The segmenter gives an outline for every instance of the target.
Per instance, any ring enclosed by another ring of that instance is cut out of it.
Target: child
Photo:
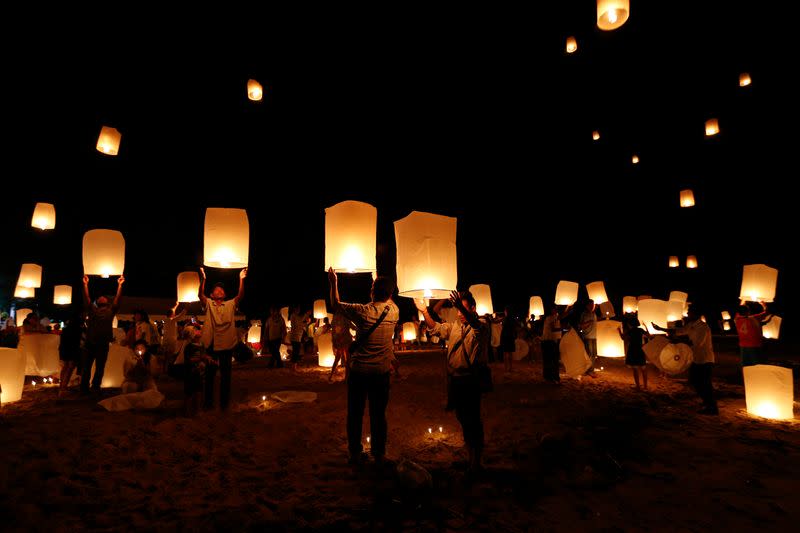
[[[648,388],[647,382],[646,359],[642,346],[644,337],[647,335],[645,331],[639,327],[638,319],[635,316],[631,315],[626,317],[623,323],[624,331],[620,328],[619,333],[621,337],[625,342],[626,353],[625,360],[626,366],[632,369],[636,390],[640,390],[640,385],[639,372],[641,372],[644,391]]]

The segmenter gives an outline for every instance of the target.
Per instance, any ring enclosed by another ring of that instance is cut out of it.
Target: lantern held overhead
[[[199,292],[200,284],[199,273],[192,271],[186,271],[178,274],[177,279],[177,294],[178,302],[189,303],[199,301]]]
[[[125,241],[121,232],[115,230],[101,229],[87,231],[83,238],[83,262],[85,275],[99,275],[105,278],[114,275],[118,276],[123,274],[125,259]]]
[[[775,297],[777,284],[778,270],[763,264],[753,264],[743,266],[743,275],[740,295],[740,299],[748,301],[773,302]]]
[[[247,267],[249,258],[249,220],[245,209],[225,208],[207,208],[205,216],[204,229],[204,265],[212,267],[231,269],[238,269]]]
[[[396,265],[398,293],[402,296],[416,298],[432,298],[441,299],[448,298],[457,285],[457,263],[456,240],[457,218],[449,217],[423,212],[414,211],[406,217],[394,222],[396,246]]]
[[[603,281],[596,281],[588,284],[586,286],[587,291],[589,298],[593,300],[595,304],[599,305],[609,300],[608,299],[604,285]]]
[[[537,321],[544,314],[544,306],[542,298],[539,296],[531,296],[529,303],[529,315],[533,315]]]
[[[623,299],[623,312],[626,314],[635,313],[638,309],[638,301],[636,297],[632,296],[625,296]]]
[[[376,244],[377,208],[367,203],[349,200],[337,204],[325,209],[325,270],[331,267],[338,271],[353,273],[358,272],[376,272]]]
[[[324,299],[318,299],[314,301],[313,308],[313,315],[314,319],[320,320],[326,318],[328,315],[327,311],[326,302]]]
[[[577,300],[579,288],[579,284],[575,282],[560,280],[557,286],[555,300],[555,305],[573,305]]]

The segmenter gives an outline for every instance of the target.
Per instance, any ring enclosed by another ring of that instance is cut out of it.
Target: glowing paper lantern
[[[31,223],[32,227],[38,228],[44,230],[54,229],[55,225],[55,208],[53,204],[47,203],[37,203],[34,210]]]
[[[638,317],[640,321],[647,329],[650,334],[665,334],[652,328],[651,322],[661,327],[666,327],[668,322],[668,301],[650,298],[638,301]]]
[[[773,315],[769,322],[763,326],[762,331],[763,337],[769,339],[778,339],[782,320],[778,315]]]
[[[638,164],[640,160],[638,156],[639,155],[633,155],[632,158],[632,164]]]
[[[397,282],[399,295],[416,298],[434,298],[441,299],[448,298],[457,285],[456,218],[415,211],[406,217],[394,222],[397,254]]]
[[[204,231],[204,264],[211,267],[240,269],[248,266],[249,252],[249,223],[246,210],[242,209],[220,208],[207,208],[205,216]]]
[[[731,316],[729,312],[727,311],[723,311],[722,310],[721,315],[722,320],[730,320],[731,318]]]
[[[608,301],[608,299],[604,285],[603,281],[596,281],[590,283],[586,285],[587,292],[589,296],[589,298],[593,300],[595,304],[599,305],[603,303]]]
[[[119,388],[125,380],[124,373],[124,369],[125,361],[133,356],[132,351],[129,347],[122,346],[113,342],[109,347],[108,359],[107,360],[100,386],[102,388]],[[92,364],[91,375],[93,378],[96,368],[96,364]]]
[[[177,279],[177,298],[178,302],[189,303],[199,301],[199,292],[200,284],[199,273],[192,271],[186,271],[178,274]]]
[[[112,329],[118,329],[118,319],[115,315],[112,321]]]
[[[671,300],[667,302],[667,318],[668,322],[674,322],[679,320],[683,317],[684,302]]]
[[[607,301],[602,303],[597,306],[599,309],[602,317],[606,318],[606,319],[615,317],[616,316],[613,304],[609,301]]]
[[[632,296],[625,296],[623,299],[623,312],[626,314],[635,313],[638,309],[638,301],[636,297]]]
[[[25,377],[26,361],[25,357],[18,349],[10,348],[0,347],[0,405],[15,402],[21,399],[24,386]]]
[[[615,358],[620,358],[625,356],[624,342],[619,333],[622,323],[618,321],[610,320],[602,320],[597,322],[596,326],[597,338],[597,355],[604,357]]]
[[[595,142],[596,141],[600,139],[600,135],[599,131],[595,130],[592,134],[592,138]]]
[[[407,322],[403,324],[403,340],[407,342],[410,341],[416,340],[417,337],[415,324],[412,322]]]
[[[98,151],[107,155],[114,156],[118,155],[121,139],[121,133],[113,127],[103,126],[99,135],[96,147]]]
[[[313,308],[313,318],[322,320],[328,316],[325,299],[319,299],[314,301]]]
[[[21,286],[17,285],[15,289],[14,296],[16,298],[33,298],[35,295],[35,289]]]
[[[630,0],[597,0],[597,25],[599,29],[607,31],[614,30],[622,26],[628,20],[630,13]]]
[[[287,331],[291,330],[291,323],[289,319],[288,306],[280,309],[280,313],[283,319],[287,329]]]
[[[669,297],[669,301],[673,301],[678,302],[685,304],[688,300],[688,293],[680,291],[671,291]]]
[[[539,296],[531,296],[529,303],[529,315],[533,315],[537,321],[544,314],[544,306],[542,298]]]
[[[249,79],[247,83],[247,90],[248,98],[252,101],[261,101],[263,97],[263,88],[260,83],[253,79]]]
[[[763,264],[744,265],[742,282],[740,294],[740,298],[749,301],[773,302],[775,297],[778,273],[778,270]]]
[[[794,418],[793,411],[793,381],[792,370],[788,368],[770,365],[755,365],[743,367],[747,413],[771,419],[785,420]]]
[[[54,299],[53,303],[57,305],[70,305],[72,302],[72,287],[67,285],[56,285],[54,288]]]
[[[706,121],[705,126],[705,130],[706,136],[712,136],[717,134],[720,132],[719,123],[717,119],[711,119]]]
[[[338,271],[351,272],[376,272],[376,243],[377,209],[368,203],[356,201],[344,201],[325,209],[325,270],[331,267]]]
[[[22,265],[17,285],[22,287],[31,288],[41,288],[42,268],[40,265],[30,263],[26,263]]]
[[[749,73],[741,73],[739,77],[739,86],[741,87],[745,87],[750,85],[752,81],[750,76]]]
[[[248,329],[247,342],[252,344],[261,342],[261,338],[262,330],[260,321],[253,321],[252,326]]]
[[[696,256],[692,255],[691,255],[687,257],[686,264],[686,268],[690,269],[694,269],[698,268],[698,262]]]
[[[669,261],[669,267],[672,268],[676,268],[680,266],[680,262],[678,256],[670,256]]]
[[[680,206],[684,208],[691,207],[695,206],[695,201],[693,191],[690,189],[680,190]]]
[[[107,229],[95,229],[85,233],[83,240],[83,255],[84,275],[99,275],[105,278],[114,275],[122,275],[124,271],[125,255],[125,241],[121,232]]]
[[[490,286],[486,284],[476,284],[470,286],[469,289],[476,301],[476,311],[479,316],[482,316],[486,314],[492,314],[494,313]]]
[[[60,338],[58,335],[23,335],[20,339],[18,347],[19,351],[25,356],[25,375],[46,377],[58,373],[60,368],[59,348]]]
[[[724,321],[723,324],[723,330],[726,331],[730,331],[731,328],[730,323],[729,321]]]
[[[579,288],[579,284],[575,282],[560,280],[557,286],[555,300],[556,305],[573,305],[577,300]]]
[[[25,319],[33,310],[26,308],[16,310],[16,327],[22,327],[23,323]]]
[[[577,50],[577,42],[574,36],[571,36],[567,38],[566,43],[566,52],[570,54],[573,53]]]
[[[319,336],[317,341],[318,347],[318,363],[320,367],[330,368],[333,366],[335,359],[332,342],[332,334],[329,332]]]

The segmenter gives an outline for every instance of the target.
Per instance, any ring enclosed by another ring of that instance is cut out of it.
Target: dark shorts
[[[291,362],[296,363],[301,361],[301,342],[291,342],[292,347]]]
[[[516,351],[516,347],[515,340],[512,339],[511,341],[506,341],[501,344],[501,350],[505,353],[512,353]]]
[[[66,362],[74,362],[76,363],[82,361],[82,351],[79,349],[75,350],[72,349],[68,350],[59,350],[59,360]]]

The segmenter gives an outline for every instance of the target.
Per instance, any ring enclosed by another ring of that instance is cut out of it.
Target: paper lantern
[[[326,301],[323,299],[319,299],[314,301],[313,310],[313,315],[315,319],[323,319],[329,316],[328,315],[326,305]]]
[[[636,313],[638,309],[638,301],[636,297],[632,296],[625,296],[623,299],[623,303],[622,305],[624,314]]]
[[[768,266],[764,264],[744,265],[742,282],[740,294],[740,298],[747,301],[773,302],[775,297],[778,273],[777,269]]]
[[[750,76],[749,73],[744,72],[746,73],[741,73],[739,77],[739,86],[741,87],[745,87],[750,85],[752,81]]]
[[[722,320],[730,320],[731,318],[731,316],[729,312],[727,311],[723,311],[722,310],[721,315]]]
[[[40,334],[42,335],[23,335],[20,339],[18,348],[25,357],[25,374],[31,376],[38,376],[47,377],[58,373],[60,369],[60,362],[59,351],[60,337],[56,335]]]
[[[411,322],[407,322],[403,324],[403,340],[407,342],[410,341],[416,340],[417,336],[415,323]]]
[[[778,315],[773,315],[769,322],[763,326],[762,331],[763,337],[767,339],[778,339],[782,320]]]
[[[640,160],[638,156],[639,155],[633,155],[632,158],[632,164],[638,164]]]
[[[14,296],[16,298],[33,298],[35,295],[35,289],[21,286],[17,285],[15,289]]]
[[[584,374],[591,366],[591,361],[586,352],[584,343],[578,334],[574,329],[570,329],[562,338],[559,344],[560,359],[564,365],[565,371],[568,377],[576,378]]]
[[[55,217],[56,217],[54,205],[49,203],[36,203],[31,223],[32,227],[38,228],[42,230],[49,230],[55,228]]]
[[[664,346],[659,355],[659,368],[669,375],[675,375],[680,374],[688,370],[693,360],[693,353],[691,347],[684,343],[669,343]]]
[[[696,256],[692,255],[691,255],[687,257],[686,264],[686,268],[690,269],[694,269],[698,268],[698,262]]]
[[[679,320],[683,317],[684,302],[671,300],[667,302],[667,322],[674,322]]]
[[[792,369],[771,365],[752,365],[743,368],[747,412],[754,415],[770,419],[786,420],[794,418],[793,411],[793,404],[794,398]]]
[[[705,126],[705,130],[706,136],[712,136],[718,134],[720,131],[719,124],[717,119],[711,119],[706,121]]]
[[[653,298],[652,297],[651,295],[641,295],[637,297],[638,302],[639,301],[649,299]]]
[[[177,279],[177,302],[189,303],[199,301],[199,292],[200,284],[199,273],[192,271],[186,271],[178,274]]]
[[[680,262],[678,256],[670,256],[669,259],[669,268],[676,268],[680,266]]]
[[[457,263],[456,240],[457,218],[415,211],[406,217],[394,222],[396,245],[397,282],[399,295],[414,298],[432,298],[441,299],[448,298],[457,285]]]
[[[669,297],[669,301],[682,302],[680,303],[685,304],[688,300],[688,293],[680,291],[671,291]]]
[[[100,386],[102,388],[119,388],[125,380],[124,373],[124,365],[126,360],[133,356],[131,348],[112,343],[109,347],[109,351],[107,360]],[[96,368],[96,364],[92,364],[91,375],[93,379]]]
[[[26,308],[16,310],[16,327],[22,327],[24,321],[27,316],[32,313],[32,309]]]
[[[589,296],[589,298],[593,300],[595,304],[599,305],[603,303],[608,301],[608,299],[604,285],[603,281],[596,281],[590,283],[586,285],[587,292]]]
[[[695,201],[693,191],[690,189],[680,190],[680,207],[686,208],[695,206]]]
[[[247,342],[252,344],[255,343],[260,343],[261,341],[262,330],[260,321],[253,321],[252,326],[248,329]]]
[[[349,272],[376,272],[376,243],[377,209],[368,203],[356,201],[344,201],[325,209],[325,270],[331,267],[338,271]]]
[[[476,284],[470,286],[469,289],[476,301],[476,311],[479,316],[482,316],[488,314],[493,314],[494,312],[490,286],[486,284]]]
[[[616,316],[614,307],[610,300],[602,303],[597,306],[599,308],[601,316],[606,319],[615,317]]]
[[[557,286],[555,300],[556,305],[573,305],[577,300],[579,288],[579,284],[575,282],[560,280]]]
[[[597,25],[599,29],[606,31],[614,30],[622,26],[628,20],[630,13],[630,0],[597,0]]]
[[[665,333],[653,329],[651,323],[654,323],[661,327],[667,327],[668,319],[668,301],[650,298],[638,301],[638,317],[640,322],[644,324],[650,334],[663,334]]]
[[[18,349],[12,348],[0,347],[0,405],[6,404],[18,401],[21,399],[24,386],[26,363],[25,357]]]
[[[596,141],[600,139],[600,135],[599,131],[595,130],[592,134],[592,138],[595,142]]]
[[[567,38],[566,43],[566,52],[570,54],[575,52],[577,49],[577,42],[575,36],[571,36]]]
[[[57,305],[70,305],[72,302],[72,287],[68,285],[56,285],[54,288],[54,298],[53,303]]]
[[[597,340],[597,355],[602,357],[617,358],[625,357],[625,353],[624,342],[619,334],[619,330],[622,326],[621,322],[613,320],[602,320],[597,322],[596,326]]]
[[[728,321],[724,321],[723,324],[723,330],[726,331],[730,331],[731,329],[730,322]]]
[[[334,365],[335,358],[332,341],[332,334],[330,332],[320,335],[317,340],[318,350],[318,363],[320,367],[330,368]]]
[[[249,223],[246,210],[242,209],[220,208],[207,208],[205,216],[204,231],[204,264],[212,267],[238,269],[247,267],[249,256]]]
[[[106,278],[113,275],[120,276],[124,273],[125,253],[125,241],[121,232],[107,229],[95,229],[85,233],[83,240],[83,254],[84,274],[89,275],[99,275]]]
[[[532,296],[529,301],[529,315],[533,315],[537,321],[544,314],[544,306],[542,298],[539,296]]]
[[[40,265],[30,263],[26,263],[22,265],[17,284],[19,286],[29,288],[41,288],[42,268]]]
[[[118,327],[118,317],[116,316],[115,315],[112,321],[112,329],[117,329]]]
[[[249,79],[247,83],[247,90],[248,98],[252,101],[261,101],[263,97],[263,88],[260,83],[253,79]]]
[[[96,147],[98,151],[107,155],[114,156],[118,155],[121,139],[121,133],[113,127],[103,126],[99,135]]]

